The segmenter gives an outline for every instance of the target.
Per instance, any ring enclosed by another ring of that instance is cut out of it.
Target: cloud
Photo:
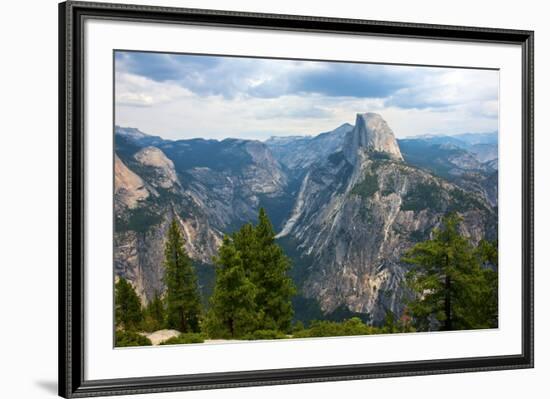
[[[115,55],[115,61],[117,65],[117,70],[121,70],[145,77],[158,82],[181,80],[190,74],[197,73],[195,71],[211,69],[221,62],[221,58],[215,57],[193,56],[160,53],[138,52],[117,51]]]
[[[442,68],[429,68],[417,75],[417,79],[406,87],[399,89],[386,99],[386,105],[404,108],[415,108],[419,109],[432,108],[446,108],[466,104],[498,101],[498,71]]]
[[[315,63],[316,68],[298,68],[290,74],[276,76],[248,91],[250,94],[262,97],[275,97],[280,95],[312,93],[328,96],[339,97],[374,98],[385,97],[402,88],[407,86],[409,78],[404,74],[381,65],[333,63]]]
[[[115,100],[118,105],[122,105],[142,107],[150,107],[170,102],[182,97],[189,96],[192,94],[190,91],[180,86],[167,83],[157,82],[142,76],[115,71]]]
[[[326,62],[128,52],[117,52],[115,56],[115,80],[116,118],[118,124],[135,127],[169,138],[192,137],[230,137],[265,138],[275,134],[314,134],[332,129],[345,122],[353,123],[356,113],[370,111],[382,113],[399,137],[432,132],[494,131],[498,129],[498,71],[350,63]]]
[[[194,55],[175,55],[151,53],[118,52],[116,56],[116,71],[122,71],[147,78],[157,82],[171,82],[201,95],[222,95],[228,98],[244,95],[253,97],[270,98],[293,94],[312,93],[333,96],[369,98],[385,97],[410,84],[411,77],[409,71],[400,68],[369,64],[358,64],[344,63],[225,57],[213,57]]]

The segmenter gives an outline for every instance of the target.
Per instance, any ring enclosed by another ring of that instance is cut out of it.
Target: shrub
[[[292,328],[292,332],[295,333],[299,331],[301,331],[305,329],[304,323],[300,320],[299,320],[295,322]]]
[[[365,174],[364,180],[354,186],[351,193],[358,195],[364,198],[368,198],[374,195],[379,189],[378,184],[378,179],[376,175],[370,174]]]
[[[118,347],[144,346],[151,346],[152,344],[150,340],[146,337],[135,332],[129,331],[120,330],[116,331],[115,338],[115,346]]]
[[[343,322],[321,321],[316,321],[312,322],[310,328],[295,332],[292,337],[296,338],[320,337],[343,336],[366,335],[378,333],[380,329],[366,325],[358,317],[354,317]]]
[[[184,344],[203,343],[205,339],[204,335],[200,333],[183,333],[175,337],[170,338],[160,343],[160,345],[165,345]]]
[[[283,333],[279,331],[275,330],[257,330],[253,332],[245,335],[242,339],[251,340],[265,340],[280,339],[284,339],[288,337]]]
[[[404,197],[401,209],[405,211],[407,210],[418,211],[425,209],[440,210],[443,205],[441,188],[435,183],[431,182],[423,183],[421,182],[411,187]]]

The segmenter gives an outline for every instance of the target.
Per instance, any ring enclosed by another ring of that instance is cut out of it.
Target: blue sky
[[[398,137],[437,133],[448,134],[496,131],[498,127],[498,71],[330,62],[324,62],[130,52],[116,52],[115,57],[115,78],[116,124],[138,128],[149,133],[172,139],[197,137],[214,138],[238,137],[263,140],[273,135],[309,135],[331,130],[346,122],[353,123],[357,112],[378,112],[386,119]]]

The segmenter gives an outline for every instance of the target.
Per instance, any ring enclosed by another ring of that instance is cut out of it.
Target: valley
[[[166,233],[172,220],[176,220],[185,240],[185,248],[196,269],[203,303],[207,306],[214,279],[213,261],[225,235],[256,219],[260,208],[264,208],[277,233],[277,241],[291,260],[290,274],[299,291],[293,300],[294,319],[307,323],[314,319],[341,320],[356,316],[373,325],[381,325],[387,312],[402,315],[409,293],[404,283],[409,266],[401,261],[405,252],[417,243],[428,239],[447,214],[455,212],[461,215],[460,232],[475,246],[482,240],[497,240],[498,194],[498,150],[496,133],[448,136],[437,135],[398,139],[381,114],[357,114],[354,125],[345,123],[331,131],[312,136],[273,137],[265,141],[237,139],[212,140],[200,139],[168,140],[149,135],[134,128],[115,127],[114,198],[115,225],[114,240],[114,274],[130,282],[144,305],[164,292],[164,248]]]

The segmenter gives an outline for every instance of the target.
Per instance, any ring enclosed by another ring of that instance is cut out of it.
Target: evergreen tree
[[[260,267],[258,254],[260,248],[255,229],[253,225],[249,223],[244,225],[236,232],[232,236],[232,240],[236,249],[239,253],[240,258],[242,261],[244,269],[248,278],[252,280],[257,280],[255,275],[256,275]]]
[[[153,298],[146,307],[145,312],[144,329],[150,331],[154,331],[162,329],[164,325],[165,318],[165,314],[164,305],[161,297],[157,292]]]
[[[407,281],[415,297],[408,306],[418,328],[422,330],[430,330],[436,320],[441,330],[453,330],[495,327],[495,318],[496,302],[489,304],[485,301],[496,299],[495,285],[496,273],[482,265],[481,258],[475,248],[459,232],[460,217],[454,213],[444,218],[441,229],[435,229],[433,239],[415,245],[402,260],[414,266],[407,275]]]
[[[497,241],[491,242],[482,239],[475,251],[479,263],[481,264],[484,283],[480,288],[479,297],[479,305],[478,312],[482,313],[478,316],[486,320],[491,327],[498,327],[498,245]]]
[[[187,254],[184,247],[184,241],[175,218],[169,226],[167,241],[165,245],[165,273],[166,295],[165,299],[166,303],[166,322],[168,327],[176,329],[183,333],[199,331],[199,321],[201,309],[199,293],[197,283],[197,278],[191,260]]]
[[[249,329],[290,331],[293,314],[291,298],[295,291],[294,285],[287,273],[291,264],[282,250],[275,242],[275,232],[263,207],[259,212],[258,224],[254,226],[249,223],[244,225],[230,237],[225,237],[217,259],[216,285],[211,302],[211,310],[208,317],[209,331],[219,331],[228,336],[240,336],[244,333],[255,331]]]
[[[253,282],[257,288],[256,302],[261,316],[262,329],[268,329],[284,331],[290,331],[293,312],[291,298],[296,292],[295,286],[288,274],[291,265],[290,261],[285,255],[280,246],[275,243],[275,233],[272,225],[264,209],[260,208],[259,212],[258,223],[254,230],[257,249],[256,256],[257,260],[250,275]]]
[[[115,315],[116,325],[121,327],[125,330],[129,331],[138,329],[139,326],[143,319],[143,314],[140,300],[131,284],[121,277],[115,285]]]
[[[219,250],[219,256],[215,259],[216,267],[216,284],[210,302],[210,308],[207,316],[206,327],[210,337],[229,337],[233,338],[240,337],[257,329],[258,325],[258,320],[255,301],[256,289],[246,274],[241,257],[230,237],[225,236],[222,245]]]

